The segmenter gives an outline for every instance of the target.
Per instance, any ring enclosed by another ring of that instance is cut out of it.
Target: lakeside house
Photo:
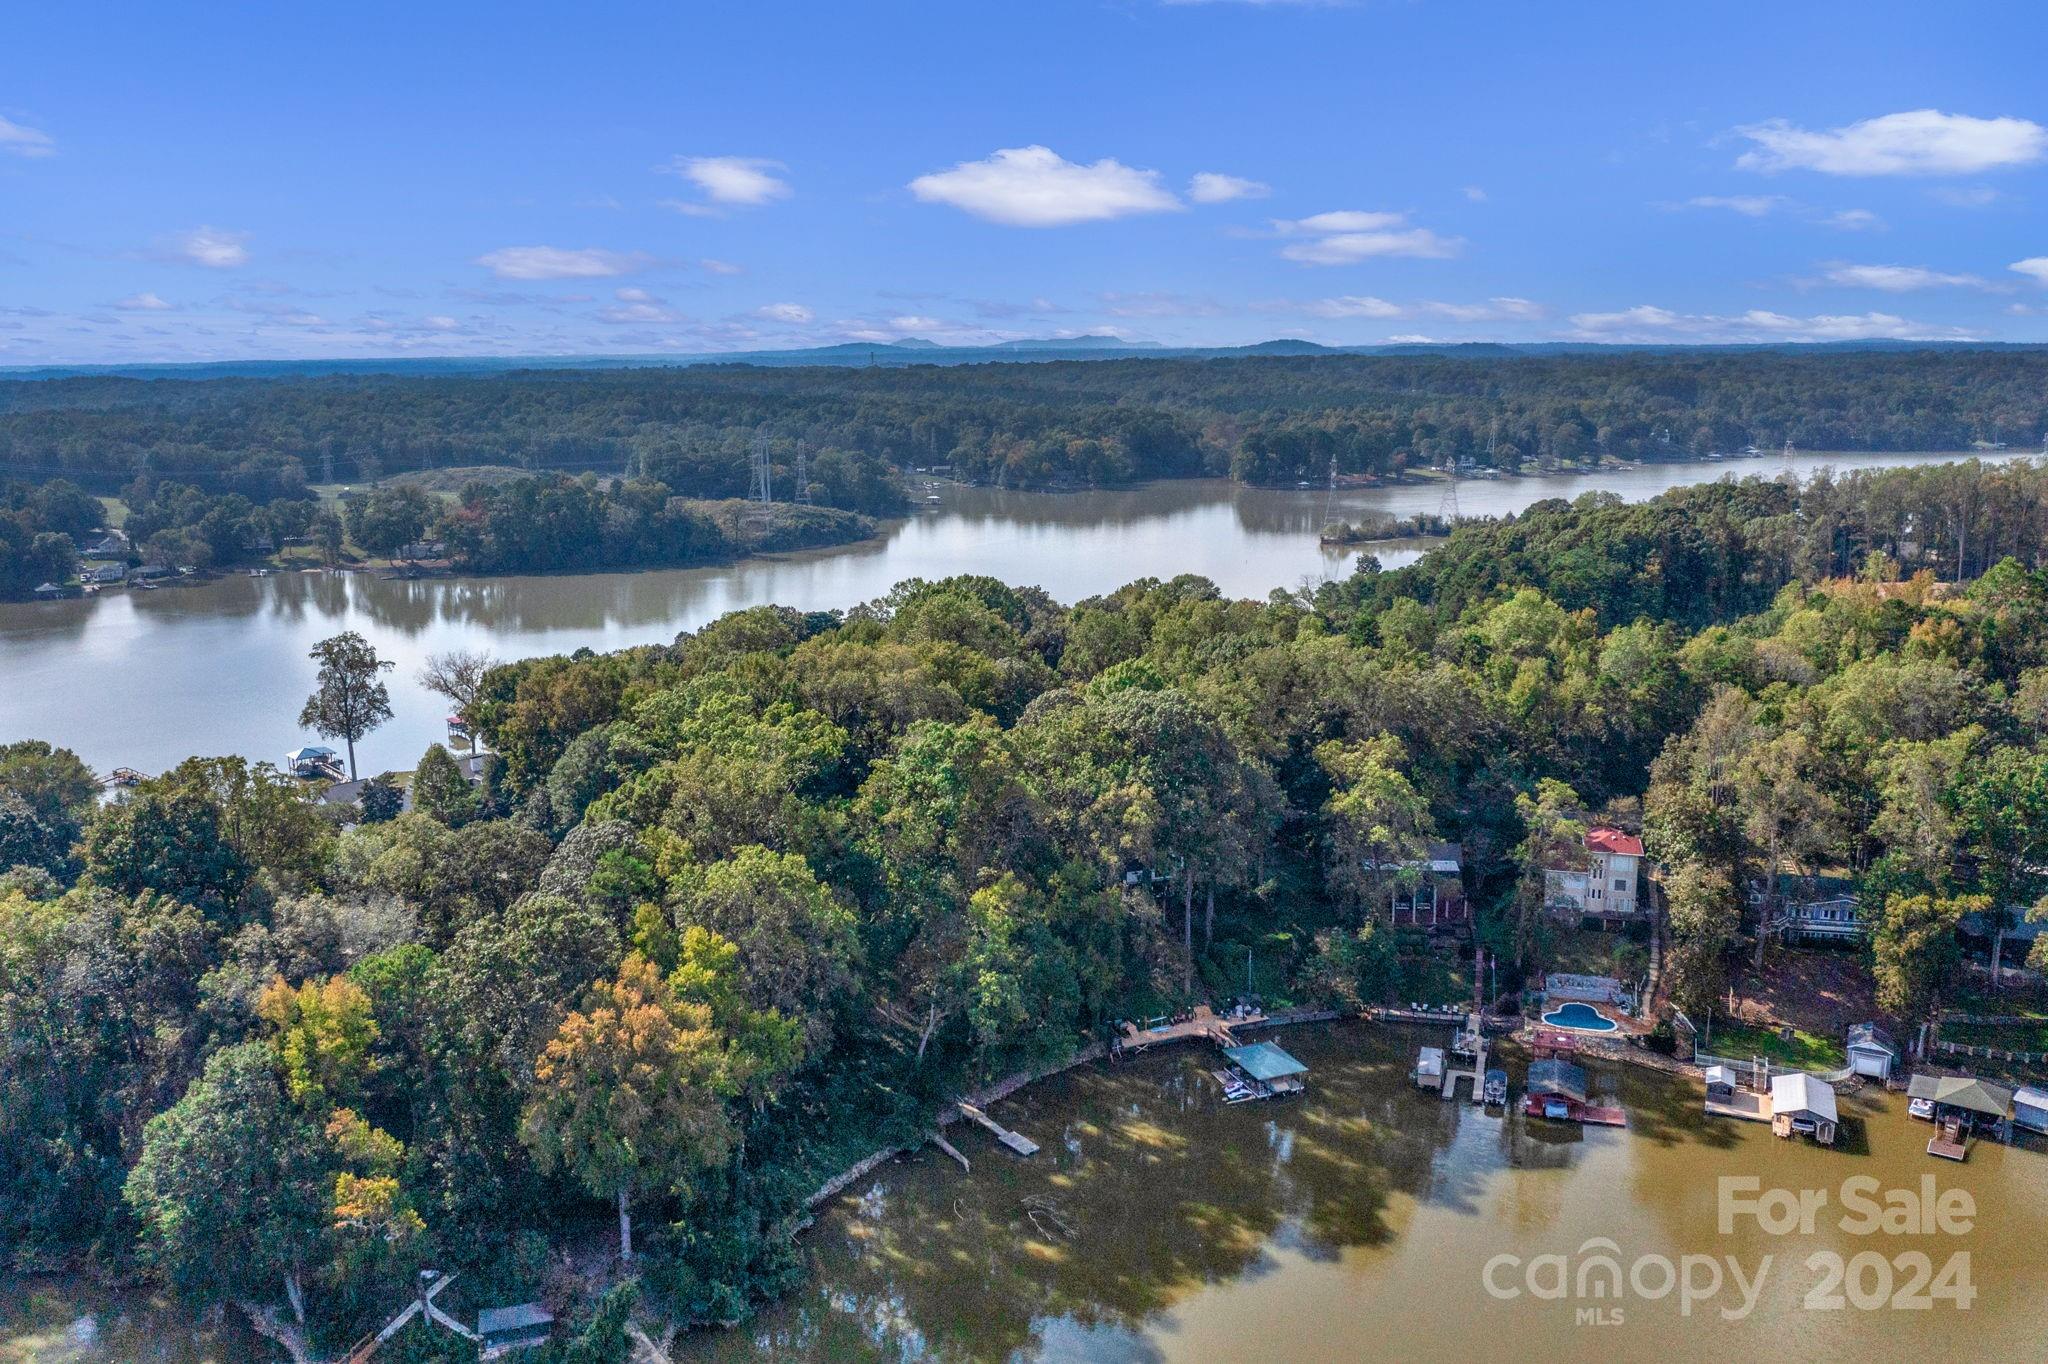
[[[1852,1024],[1847,1033],[1846,1052],[1851,1072],[1857,1076],[1884,1081],[1888,1080],[1902,1057],[1899,1047],[1889,1034],[1874,1022]]]
[[[1809,1136],[1818,1144],[1833,1146],[1839,1123],[1835,1091],[1831,1085],[1809,1074],[1796,1071],[1773,1076],[1771,1080],[1771,1121],[1774,1134],[1788,1138],[1796,1134]]]
[[[119,530],[111,530],[86,538],[80,547],[81,556],[89,558],[124,558],[132,551],[127,535]]]
[[[82,570],[81,579],[84,583],[94,585],[117,585],[127,580],[128,570],[124,563],[112,562],[91,565]]]
[[[1545,902],[1552,913],[1560,917],[1598,920],[1603,928],[1636,920],[1642,906],[1642,885],[1645,857],[1642,839],[1609,825],[1590,829],[1583,840],[1588,865],[1583,870],[1563,868],[1545,870]]]
[[[1839,877],[1779,874],[1768,882],[1762,877],[1751,878],[1744,892],[1750,909],[1761,915],[1773,891],[1776,906],[1771,927],[1789,940],[1815,942],[1856,942],[1865,936],[1867,929],[1851,880]]]
[[[1388,918],[1393,925],[1431,928],[1460,926],[1469,922],[1469,908],[1462,892],[1462,848],[1458,843],[1430,843],[1426,857],[1393,865],[1400,874],[1389,893]]]

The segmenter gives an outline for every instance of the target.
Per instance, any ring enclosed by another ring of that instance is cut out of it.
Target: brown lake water
[[[1267,1033],[1311,1067],[1302,1099],[1227,1107],[1203,1067],[1216,1064],[1206,1045],[1159,1053],[1121,1067],[1089,1066],[1043,1082],[991,1108],[994,1117],[1042,1143],[1037,1156],[1019,1160],[965,1124],[950,1133],[974,1164],[970,1174],[930,1149],[881,1168],[822,1211],[801,1242],[810,1274],[793,1295],[740,1328],[683,1339],[676,1356],[703,1364],[1026,1361],[1114,1364],[1520,1359],[1885,1361],[2039,1357],[2048,1326],[2039,1250],[2048,1236],[2048,1149],[1977,1142],[1961,1166],[1926,1156],[1930,1125],[1907,1118],[1902,1097],[1866,1090],[1841,1095],[1841,1140],[1833,1150],[1774,1137],[1766,1126],[1704,1117],[1698,1082],[1617,1064],[1591,1066],[1594,1092],[1628,1109],[1629,1129],[1583,1129],[1443,1100],[1408,1081],[1417,1046],[1447,1042],[1449,1030],[1345,1023]],[[92,1294],[66,1282],[0,1283],[0,1364],[233,1363],[273,1357],[242,1331],[202,1332],[147,1297]],[[1844,1225],[1843,1181],[1859,1176],[1879,1203],[1893,1190],[1970,1200],[1970,1227],[1896,1234]],[[1769,1230],[1747,1214],[1721,1228],[1721,1178],[1826,1195],[1808,1228]],[[1926,1257],[1925,1289],[1953,1256],[1966,1266],[1971,1304],[1913,1291],[1915,1255]],[[1595,1295],[1608,1276],[1579,1270],[1603,1251],[1621,1267],[1620,1294]],[[1825,1255],[1853,1269],[1828,1306]],[[1697,1292],[1689,1309],[1672,1280],[1690,1273]],[[1720,1289],[1710,1294],[1704,1256],[1719,1265]],[[1523,1065],[1506,1059],[1519,1096]]]
[[[1704,1117],[1698,1083],[1621,1065],[1593,1066],[1595,1086],[1628,1108],[1629,1130],[1584,1129],[1447,1102],[1408,1083],[1416,1046],[1448,1040],[1425,1029],[1348,1024],[1270,1033],[1311,1067],[1309,1094],[1297,1101],[1226,1106],[1207,1075],[1208,1048],[1073,1072],[997,1104],[992,1115],[1043,1144],[1039,1155],[1022,1161],[964,1125],[951,1134],[974,1163],[971,1175],[928,1148],[850,1189],[805,1236],[810,1283],[747,1327],[691,1341],[687,1358],[709,1361],[1250,1361],[1691,1360],[1753,1357],[1804,1361],[1950,1359],[1976,1353],[2038,1359],[2048,1332],[2039,1249],[2048,1230],[2048,1152],[1978,1143],[1962,1166],[1924,1155],[1930,1125],[1907,1118],[1902,1096],[1844,1094],[1841,1144],[1832,1150],[1774,1137],[1767,1126]],[[1968,1232],[1891,1235],[1844,1225],[1841,1183],[1870,1176],[1878,1190],[1963,1190],[1977,1210]],[[1721,1230],[1719,1179],[1753,1177],[1763,1189],[1826,1191],[1812,1228],[1772,1235],[1746,1214]],[[1935,1272],[1960,1252],[1977,1292],[1968,1309],[1908,1292],[1918,1253]],[[1715,1257],[1724,1286],[1687,1306],[1654,1257],[1705,1290],[1709,1272],[1683,1256]],[[1595,1272],[1578,1289],[1580,1263],[1605,1251],[1624,1268],[1623,1296],[1592,1296],[1608,1279]],[[1825,1263],[1813,1256],[1865,1257],[1828,1307]],[[1723,1319],[1744,1305],[1729,1258],[1756,1289],[1746,1316]],[[1565,1297],[1535,1297],[1555,1285],[1548,1256],[1563,1256]]]
[[[346,628],[360,631],[397,667],[389,679],[396,717],[358,748],[366,772],[410,768],[428,743],[444,738],[445,704],[415,685],[414,676],[425,655],[456,647],[483,648],[507,659],[665,641],[733,610],[771,602],[807,610],[849,607],[876,598],[905,578],[977,573],[1040,587],[1069,604],[1144,576],[1205,575],[1231,596],[1252,597],[1346,575],[1358,553],[1318,545],[1323,523],[1376,511],[1402,515],[1440,510],[1443,490],[1434,483],[1343,491],[1254,489],[1203,479],[1061,495],[948,486],[938,507],[886,526],[875,539],[842,548],[710,567],[632,573],[382,581],[366,575],[288,574],[53,602],[0,605],[0,742],[35,736],[73,748],[101,772],[122,765],[153,773],[192,755],[237,754],[271,761],[312,738],[295,721],[314,678],[309,646]],[[1542,499],[1602,490],[1636,501],[1691,482],[1782,471],[1785,461],[1771,457],[1460,483],[1459,508],[1466,515],[1509,514]],[[1795,469],[1883,467],[1965,457],[1938,454],[1798,456]],[[1388,568],[1411,561],[1426,545],[1374,547]]]

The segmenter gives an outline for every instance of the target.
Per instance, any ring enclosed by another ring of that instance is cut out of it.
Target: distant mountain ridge
[[[1899,351],[1996,349],[2036,350],[2048,343],[1889,340],[1701,345],[1618,345],[1582,342],[1410,342],[1334,347],[1300,338],[1280,338],[1238,346],[1178,347],[1099,333],[1070,337],[1025,338],[978,345],[947,344],[913,336],[892,341],[850,342],[790,350],[620,355],[343,358],[0,367],[0,382],[103,376],[144,378],[301,377],[324,375],[425,375],[494,374],[515,371],[721,366],[777,367],[947,365],[1129,359],[1182,360],[1309,357],[1328,355],[1442,356],[1459,359],[1617,352],[1670,353]]]

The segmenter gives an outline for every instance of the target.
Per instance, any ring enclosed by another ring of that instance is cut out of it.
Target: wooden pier
[[[1018,1155],[1028,1157],[1038,1152],[1040,1148],[1037,1143],[1019,1133],[1009,1130],[998,1123],[976,1106],[961,1101],[957,1106],[962,1115],[986,1129],[1003,1144]]]
[[[1459,1080],[1470,1080],[1470,1100],[1475,1106],[1484,1102],[1483,1083],[1487,1059],[1487,1044],[1484,1036],[1482,1015],[1474,1012],[1467,1015],[1461,1030],[1455,1035],[1449,1050],[1440,1088],[1443,1099],[1454,1099]]]
[[[1229,1019],[1219,1016],[1208,1005],[1198,1005],[1190,1017],[1182,1022],[1146,1027],[1126,1023],[1120,1041],[1126,1052],[1142,1052],[1154,1046],[1186,1040],[1209,1040],[1226,1047],[1238,1045],[1231,1028],[1239,1026],[1251,1027],[1266,1021],[1263,1015],[1255,1014]]]

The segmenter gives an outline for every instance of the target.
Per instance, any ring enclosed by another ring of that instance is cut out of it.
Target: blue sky
[[[2048,16],[2038,4],[1709,4],[1037,0],[1033,3],[248,5],[160,3],[16,7],[0,50],[0,364],[311,356],[696,352],[916,336],[962,342],[1100,332],[1176,344],[1231,344],[1289,335],[1347,344],[1399,338],[1741,342],[1886,336],[2048,340],[2048,97],[2039,67]]]

